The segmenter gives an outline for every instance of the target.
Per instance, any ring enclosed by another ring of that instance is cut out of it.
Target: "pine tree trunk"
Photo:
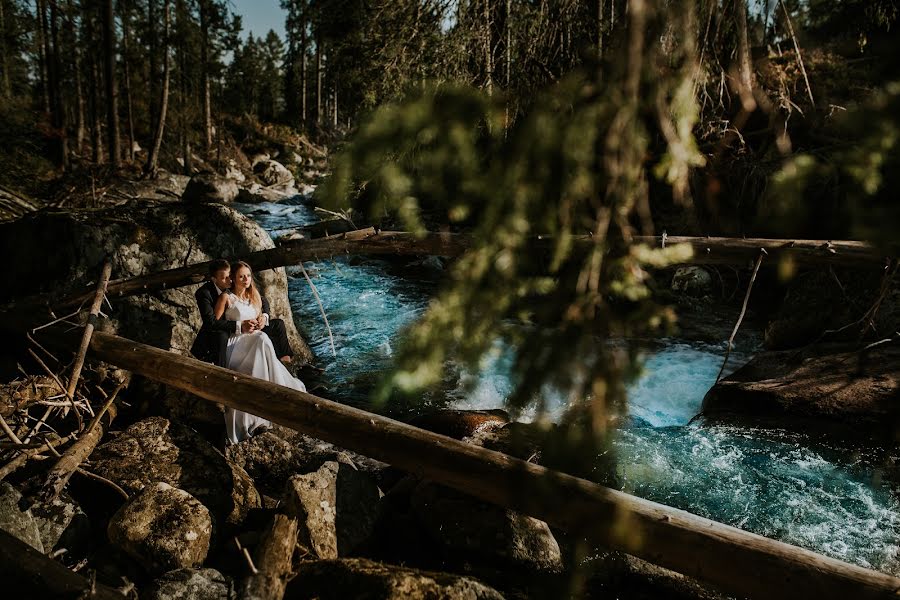
[[[102,83],[100,71],[96,58],[96,53],[90,53],[91,87],[91,102],[90,106],[91,118],[91,127],[92,159],[95,164],[99,164],[103,162],[103,156],[100,108],[100,96],[99,87]]]
[[[157,168],[157,163],[162,140],[164,133],[169,94],[170,68],[169,50],[168,45],[170,29],[170,13],[169,0],[164,0],[164,30],[162,47],[163,51],[163,71],[162,88],[159,106],[159,116],[157,120],[154,137],[144,172],[150,175],[155,175]]]
[[[0,0],[0,62],[0,67],[3,71],[3,94],[4,98],[10,98],[12,94],[11,89],[11,82],[9,74],[8,50],[6,42],[6,21],[4,1]]]
[[[47,13],[46,0],[36,0],[36,6],[38,25],[37,31],[40,56],[40,69],[39,67],[42,96],[42,105],[45,113],[50,115],[51,109],[51,105],[49,75],[49,46],[47,26]]]
[[[189,106],[187,68],[187,49],[185,40],[180,38],[178,48],[179,82],[179,106],[180,110],[179,129],[180,143],[183,161],[182,172],[189,177],[192,173],[191,152],[189,134],[188,108]],[[184,21],[188,20],[186,3],[182,0],[178,0],[176,12],[181,30],[186,30]]]
[[[82,71],[83,64],[78,36],[75,31],[75,26],[74,21],[76,13],[73,0],[67,0],[67,26],[71,32],[73,43],[72,53],[74,72],[75,94],[76,95],[74,108],[75,116],[75,152],[80,158],[84,141],[85,131],[85,100],[83,88]]]
[[[737,54],[740,92],[741,100],[745,110],[752,111],[755,107],[755,102],[752,95],[755,88],[755,79],[752,68],[747,21],[747,11],[746,0],[734,0],[733,5],[735,22],[738,38],[738,50]]]
[[[209,0],[200,0],[199,5],[200,10],[201,36],[201,63],[203,107],[204,152],[208,155],[212,146],[212,125],[209,69],[208,58],[209,34]]]
[[[148,0],[147,4],[148,8],[147,12],[148,24],[149,75],[148,80],[149,118],[149,122],[151,126],[151,131],[155,131],[155,124],[158,123],[159,109],[159,101],[160,95],[158,91],[159,84],[158,73],[158,58],[159,48],[156,23],[158,18],[157,11],[157,4],[156,0]]]
[[[63,93],[60,52],[59,19],[59,8],[56,0],[50,0],[50,40],[51,44],[49,58],[49,80],[51,92],[52,122],[57,140],[58,163],[65,172],[69,167],[67,122],[65,100]]]
[[[322,61],[321,35],[317,32],[316,47],[316,125],[317,127],[321,125],[323,112],[322,91],[323,76]]]
[[[301,24],[302,31],[301,36],[301,74],[300,78],[301,96],[301,125],[304,130],[307,126],[308,111],[307,108],[307,52],[308,48],[307,25],[304,19]]]
[[[123,42],[123,67],[124,85],[127,117],[128,139],[128,146],[126,154],[130,163],[134,161],[134,152],[135,142],[133,112],[133,106],[131,90],[131,83],[129,63],[129,34],[130,18],[128,13],[123,13],[122,18]]]
[[[104,52],[106,93],[107,97],[107,132],[110,163],[115,170],[120,166],[120,142],[118,116],[118,93],[116,77],[116,49],[115,26],[113,7],[113,0],[105,0],[103,8]]]
[[[490,0],[484,0],[484,4],[483,41],[484,58],[486,82],[485,86],[487,91],[488,95],[492,95],[493,91],[493,60],[492,53]]]

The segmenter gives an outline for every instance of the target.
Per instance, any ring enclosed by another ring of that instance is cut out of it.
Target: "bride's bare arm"
[[[216,319],[221,319],[226,309],[228,304],[227,293],[221,293],[218,298],[214,310]]]

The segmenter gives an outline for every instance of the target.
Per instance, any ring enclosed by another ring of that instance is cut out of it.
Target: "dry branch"
[[[392,464],[484,500],[541,519],[566,530],[592,538],[602,544],[718,586],[725,591],[742,597],[799,599],[806,598],[895,598],[900,586],[898,578],[850,564],[611,489],[578,478],[357,409],[98,331],[91,340],[91,351],[99,359],[226,406],[255,414],[296,430]]]

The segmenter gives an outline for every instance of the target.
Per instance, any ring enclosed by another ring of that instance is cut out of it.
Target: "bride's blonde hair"
[[[253,275],[253,271],[249,264],[242,261],[238,261],[231,264],[231,272],[232,286],[236,280],[237,271],[241,268],[247,268],[251,275],[249,287],[245,291],[249,296],[249,300],[251,304],[257,310],[257,316],[262,315],[262,299],[257,289]]]

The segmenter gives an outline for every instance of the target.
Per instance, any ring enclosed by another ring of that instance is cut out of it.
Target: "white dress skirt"
[[[231,336],[228,341],[226,353],[226,364],[228,368],[261,379],[300,391],[306,391],[305,385],[291,374],[276,354],[270,338],[262,330],[251,333],[243,333]],[[264,418],[227,407],[225,415],[227,438],[230,443],[237,443],[248,438],[259,427],[268,427],[272,424]],[[228,320],[240,321],[256,319],[257,314],[256,308],[251,304],[240,299],[228,292],[228,306],[223,316]]]

